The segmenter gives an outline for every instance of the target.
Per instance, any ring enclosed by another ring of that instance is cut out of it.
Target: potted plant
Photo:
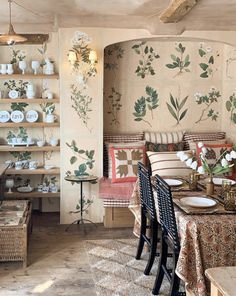
[[[48,123],[53,123],[55,121],[56,117],[53,113],[55,110],[55,104],[53,103],[43,103],[45,104],[40,104],[40,106],[44,114],[44,121]]]

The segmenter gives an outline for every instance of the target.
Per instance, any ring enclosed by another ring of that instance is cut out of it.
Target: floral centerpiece
[[[191,157],[189,157],[189,156],[186,152],[182,151],[177,152],[177,155],[180,159],[182,161],[196,173],[201,174],[205,174],[209,175],[210,179],[208,183],[213,184],[213,176],[216,175],[220,175],[225,174],[231,172],[231,168],[235,165],[232,163],[233,159],[236,159],[236,151],[234,150],[228,151],[230,150],[225,149],[217,159],[216,159],[214,164],[209,164],[206,156],[208,151],[208,147],[207,149],[202,142],[198,142],[198,147],[202,150],[199,154],[199,160],[195,155]]]

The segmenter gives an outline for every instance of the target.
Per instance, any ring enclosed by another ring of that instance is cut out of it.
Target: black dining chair
[[[160,255],[158,269],[156,278],[152,293],[154,295],[158,295],[165,274],[170,284],[170,289],[168,295],[171,296],[181,296],[187,293],[179,291],[180,285],[180,280],[175,271],[179,255],[180,249],[180,243],[178,235],[175,215],[173,203],[171,190],[169,185],[157,174],[154,181],[154,189],[157,193],[158,209],[158,221],[161,226],[161,240]],[[171,270],[167,267],[167,263],[168,251],[172,253],[172,261]]]
[[[156,214],[155,203],[153,195],[150,172],[142,163],[138,163],[139,190],[140,194],[141,206],[141,220],[140,235],[137,252],[135,259],[140,260],[143,249],[145,241],[150,249],[148,262],[144,271],[144,274],[147,275],[149,274],[153,264],[155,257],[160,255],[156,252],[158,239],[158,223]],[[146,234],[148,229],[150,229],[150,235]]]

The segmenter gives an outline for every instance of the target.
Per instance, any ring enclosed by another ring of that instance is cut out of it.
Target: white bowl
[[[39,147],[43,147],[45,145],[45,141],[41,140],[39,141],[37,141],[37,146]]]

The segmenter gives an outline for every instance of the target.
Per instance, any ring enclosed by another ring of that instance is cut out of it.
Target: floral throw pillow
[[[146,163],[145,162],[145,154],[146,156],[145,150],[146,152],[145,146],[139,148],[135,147],[121,147],[117,148],[113,147],[109,149],[110,154],[112,159],[112,183],[131,182],[133,182],[137,180],[138,172],[138,162]]]
[[[166,144],[158,143],[146,142],[146,147],[147,151],[158,152],[175,151],[180,151],[184,150],[184,142],[174,143],[170,143]]]

